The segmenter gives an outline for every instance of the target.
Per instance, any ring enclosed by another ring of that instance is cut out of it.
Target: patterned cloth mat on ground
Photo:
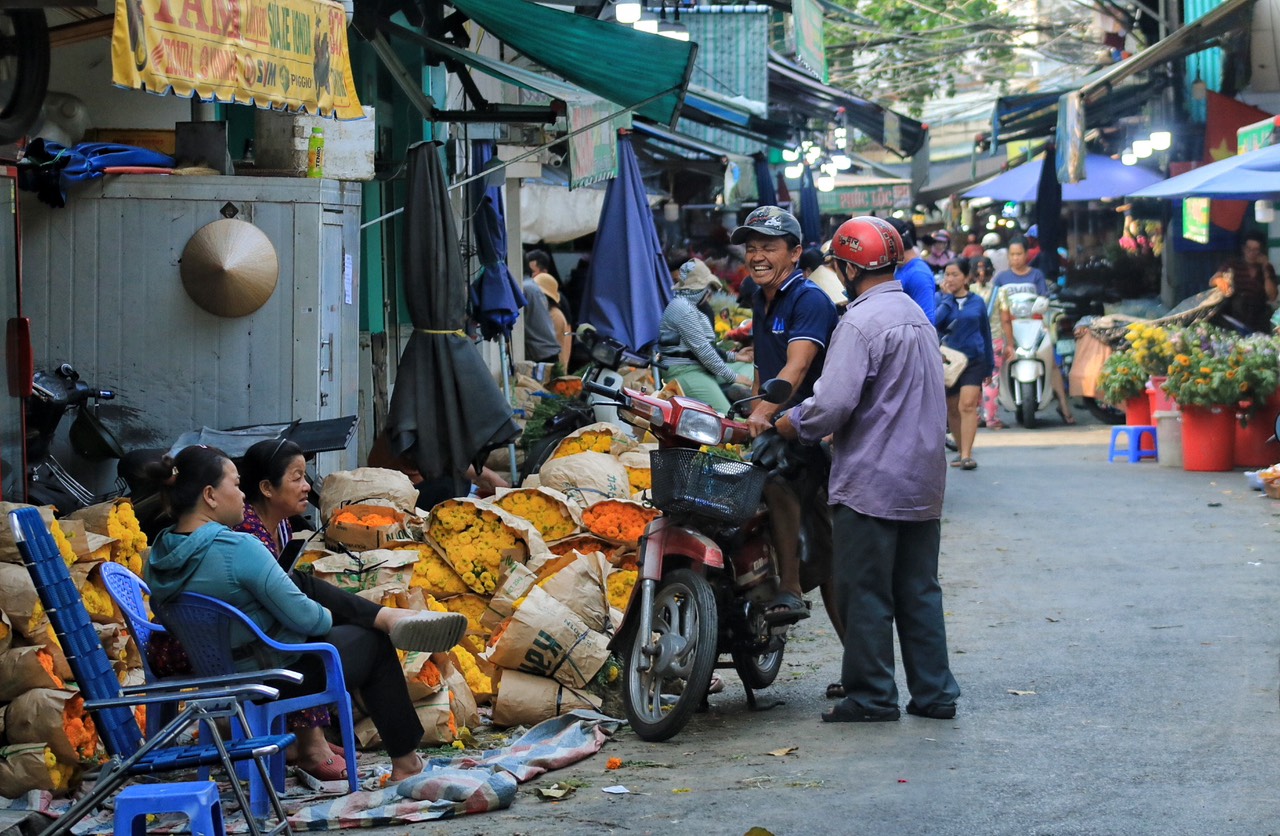
[[[504,809],[513,804],[518,784],[589,757],[599,750],[622,722],[591,711],[579,710],[539,723],[507,747],[449,758],[431,758],[424,773],[387,788],[340,795],[321,795],[290,778],[286,794],[282,797],[294,831],[314,831],[391,826]],[[0,800],[0,808],[15,811],[29,810],[58,816],[72,805],[69,799],[52,799],[46,791],[33,791],[20,799]],[[102,809],[73,828],[76,836],[96,836],[113,832],[113,811]],[[248,829],[228,787],[222,786],[223,804],[227,833],[246,833]],[[177,833],[187,831],[185,819],[167,816],[148,824],[147,833]]]

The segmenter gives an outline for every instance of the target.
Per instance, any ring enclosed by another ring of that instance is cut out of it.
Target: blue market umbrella
[[[1039,266],[1051,285],[1057,279],[1059,262],[1057,249],[1061,235],[1061,213],[1065,187],[1058,180],[1055,165],[1042,164],[1036,195],[1036,216],[1039,229],[1038,241],[1041,249]],[[1053,150],[1051,146],[1046,155],[1046,159],[1054,159]]]
[[[464,485],[463,473],[488,451],[507,443],[520,432],[511,419],[511,409],[473,342],[465,335],[467,281],[437,143],[423,142],[410,147],[408,157],[408,189],[404,215],[403,290],[414,329],[399,363],[386,429],[393,454],[410,456],[426,480],[452,476],[459,489]]]
[[[1280,198],[1280,146],[1272,146],[1231,157],[1203,166],[1129,194],[1134,197],[1165,198],[1204,197],[1221,199],[1260,200]]]
[[[1141,166],[1127,166],[1104,155],[1091,154],[1086,157],[1085,179],[1075,184],[1064,184],[1061,189],[1063,202],[1096,200],[1128,196],[1163,179],[1158,173]],[[1028,202],[1036,200],[1044,159],[1040,158],[1026,163],[997,176],[963,193],[964,198],[983,197],[1006,201]]]
[[[801,178],[800,193],[800,215],[799,219],[804,239],[801,244],[806,248],[822,244],[822,231],[817,191],[811,170],[806,165]]]
[[[764,206],[769,205],[777,205],[777,195],[774,185],[774,179],[767,160],[764,154],[757,152],[754,156],[754,171],[757,183],[758,205]]]
[[[618,175],[608,183],[583,294],[581,321],[591,323],[601,334],[612,337],[638,352],[656,341],[662,312],[672,297],[672,285],[635,154],[628,137],[620,136],[618,140]]]
[[[471,285],[473,313],[485,338],[509,337],[522,308],[528,303],[520,285],[511,274],[506,262],[506,247],[504,230],[492,196],[484,194],[473,218],[473,232],[482,269],[479,278]]]

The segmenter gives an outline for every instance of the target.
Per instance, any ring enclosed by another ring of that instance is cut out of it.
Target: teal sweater
[[[332,617],[329,611],[303,594],[279,566],[265,546],[251,534],[235,532],[220,523],[208,523],[189,534],[177,534],[170,528],[164,529],[153,544],[144,572],[154,603],[163,604],[182,592],[195,592],[225,601],[241,611],[269,636],[281,642],[296,643],[327,634],[332,626]],[[240,648],[250,642],[248,630],[239,629],[232,637],[233,647]]]

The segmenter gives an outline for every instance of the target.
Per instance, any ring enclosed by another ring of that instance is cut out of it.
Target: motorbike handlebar
[[[587,391],[616,400],[622,397],[622,393],[617,390],[593,380],[588,380],[584,382],[584,387]]]
[[[115,398],[115,393],[110,390],[96,390],[92,396],[99,400],[111,400]]]

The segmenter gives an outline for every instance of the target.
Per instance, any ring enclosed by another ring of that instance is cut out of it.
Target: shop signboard
[[[1208,244],[1209,240],[1210,212],[1210,198],[1189,197],[1183,200],[1182,234],[1184,238],[1200,244]]]
[[[1241,154],[1266,147],[1276,143],[1277,137],[1275,129],[1277,122],[1280,122],[1280,117],[1273,116],[1258,122],[1237,129],[1237,153]]]
[[[792,0],[792,12],[795,43],[794,47],[797,58],[820,80],[825,84],[828,80],[824,34],[824,22],[823,11],[816,0]]]
[[[911,208],[911,184],[906,181],[898,183],[864,184],[838,187],[829,192],[818,191],[819,210],[822,214],[850,216],[872,212],[882,213],[887,210]]]
[[[265,108],[343,119],[363,118],[349,63],[346,16],[342,4],[321,0],[117,0],[112,43],[113,82],[123,87],[229,103],[250,104]]]
[[[569,107],[568,118],[570,130],[574,132],[570,139],[570,189],[575,188],[617,176],[618,168],[617,129],[630,127],[630,114],[604,121],[592,128],[579,132],[580,128],[606,118],[617,109],[612,103],[598,99],[594,104],[577,103]]]

